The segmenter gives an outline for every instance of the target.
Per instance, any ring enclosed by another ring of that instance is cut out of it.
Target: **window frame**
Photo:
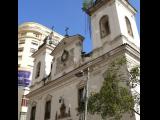
[[[22,98],[21,106],[26,106],[27,108],[28,104],[28,100],[24,94]]]
[[[39,61],[36,66],[36,72],[35,79],[39,77],[40,75],[41,66],[41,62]]]
[[[110,23],[109,23],[109,18],[108,15],[103,15],[100,19],[99,21],[100,36],[101,38],[105,38],[107,36],[110,35],[111,32],[111,30],[110,30]],[[103,29],[105,29],[106,32],[106,34],[104,34],[102,32]],[[108,24],[106,25],[106,24]],[[107,27],[106,27],[107,26]],[[103,28],[102,27],[103,27]]]
[[[83,92],[84,89],[85,91],[85,86],[78,88],[78,106],[79,108],[82,102],[81,99],[83,99],[79,97],[83,97]],[[80,94],[80,90],[82,90],[81,93],[82,91],[81,95],[82,94],[81,96]],[[85,106],[85,103],[84,104]]]
[[[27,32],[23,32],[19,35],[24,36],[28,33]]]
[[[35,117],[36,117],[36,105],[32,106],[32,108],[31,108],[30,120],[35,120]],[[33,111],[33,110],[35,110]],[[33,108],[34,108],[34,109]]]
[[[19,40],[19,43],[17,44],[25,44],[25,40]]]
[[[125,20],[126,24],[127,32],[131,37],[134,37],[133,34],[132,26],[130,21],[128,17],[126,16],[125,15]]]
[[[47,120],[51,118],[51,100],[47,100],[49,101],[46,101],[45,106],[45,111],[44,120]]]
[[[31,41],[33,42],[30,43],[34,46],[38,46],[38,42]]]
[[[22,55],[18,56],[18,61],[20,61],[22,60]],[[19,60],[19,59],[20,59],[21,60]]]
[[[24,48],[25,47],[19,47],[18,50],[18,52],[23,52]]]

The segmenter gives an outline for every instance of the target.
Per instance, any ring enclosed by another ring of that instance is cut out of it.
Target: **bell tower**
[[[136,12],[135,8],[127,1],[129,0],[96,0],[96,1],[88,3],[83,8],[84,11],[89,15],[91,22],[92,38],[93,48],[94,50],[99,48],[103,48],[102,49],[104,53],[109,51],[125,43],[126,43],[137,49],[140,45],[139,46],[140,43],[139,36],[135,20],[135,16]]]
[[[32,91],[40,87],[44,81],[45,80],[49,77],[51,69],[52,62],[53,56],[50,55],[50,54],[54,49],[56,46],[56,45],[53,38],[53,31],[46,37],[45,37],[43,41],[44,41],[42,45],[40,45],[37,51],[32,54],[32,57],[35,58],[34,63],[33,73],[32,80],[31,91]]]

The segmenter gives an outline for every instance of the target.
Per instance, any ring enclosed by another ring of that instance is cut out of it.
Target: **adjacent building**
[[[38,48],[43,42],[44,38],[50,34],[52,30],[40,24],[33,22],[27,22],[18,26],[18,119],[21,120],[25,120],[26,116],[28,101],[28,99],[24,96],[29,93],[29,86],[31,82],[32,74],[34,63],[34,58],[31,57],[31,56]],[[53,33],[54,44],[57,45],[63,37],[63,36],[53,31],[54,35]]]
[[[137,65],[140,65],[140,52],[139,45],[140,41],[136,25],[135,18],[136,10],[129,4],[127,0],[96,0],[95,2],[84,9],[86,13],[90,16],[91,20],[92,36],[93,50],[89,53],[83,52],[83,46],[84,36],[77,34],[72,36],[68,35],[63,38],[56,47],[52,44],[54,39],[50,37],[53,33],[52,32],[44,39],[44,43],[39,47],[37,51],[32,54],[32,56],[35,60],[34,61],[34,65],[32,77],[32,82],[30,88],[30,93],[25,96],[29,99],[29,105],[27,115],[27,120],[84,120],[84,114],[79,112],[78,110],[81,104],[81,101],[83,97],[83,92],[88,82],[88,95],[99,91],[103,83],[104,79],[104,74],[112,61],[118,58],[123,56],[127,59],[127,63],[122,70],[125,76],[124,77],[126,81],[129,80],[129,77],[125,70],[128,70]],[[131,116],[127,113],[123,115],[122,120],[140,120],[139,116],[135,113],[135,115]],[[87,120],[101,120],[101,117],[98,115],[93,115],[87,114]]]

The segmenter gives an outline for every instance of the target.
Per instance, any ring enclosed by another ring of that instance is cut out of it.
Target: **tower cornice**
[[[99,1],[94,3],[90,5],[86,8],[82,8],[83,10],[84,11],[90,16],[96,11],[100,8],[106,4],[107,4],[118,1],[120,2],[127,7],[129,8],[127,9],[131,9],[129,10],[133,11],[134,15],[137,11],[128,1],[124,0],[99,0]]]

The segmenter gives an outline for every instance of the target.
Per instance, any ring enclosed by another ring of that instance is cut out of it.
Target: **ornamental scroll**
[[[73,120],[71,119],[70,106],[67,111],[66,106],[64,102],[64,100],[60,107],[60,111],[59,109],[60,113],[59,115],[57,111],[56,110],[55,120],[63,120],[61,119],[65,120],[63,119],[68,120]]]

